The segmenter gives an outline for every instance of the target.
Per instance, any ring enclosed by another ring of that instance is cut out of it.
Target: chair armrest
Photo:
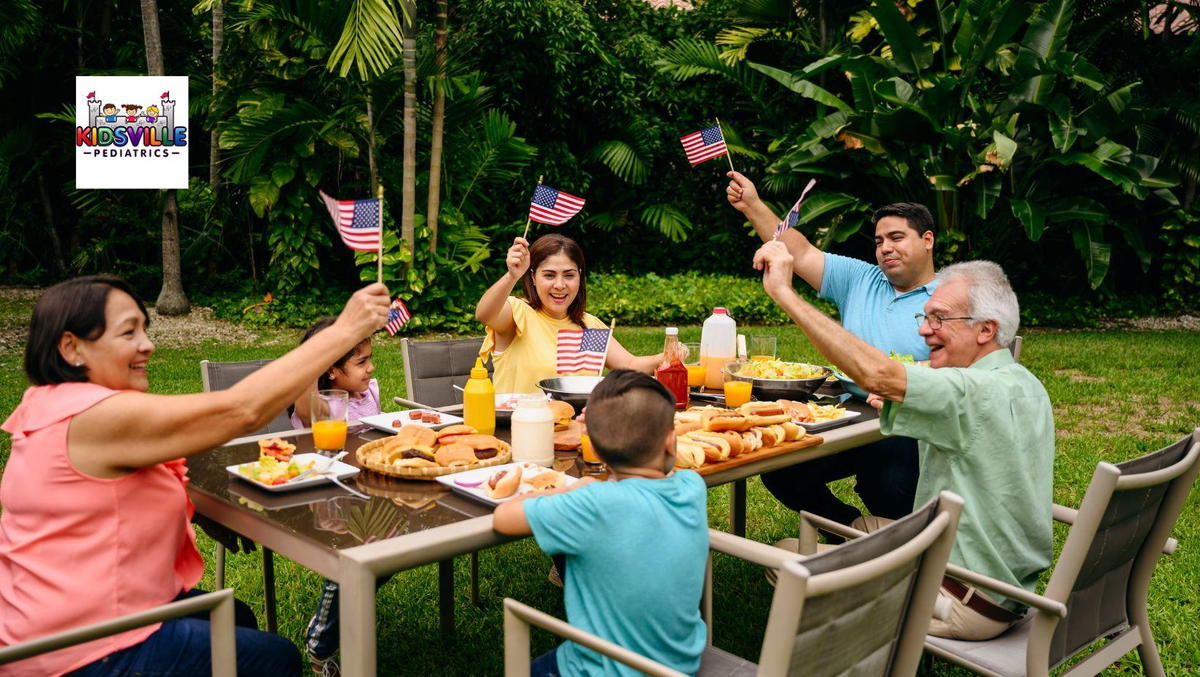
[[[733,556],[760,566],[779,569],[784,561],[793,560],[801,558],[800,554],[710,528],[709,531],[710,549],[719,552]]]
[[[1055,521],[1073,526],[1079,512],[1075,509],[1057,504],[1053,504],[1053,517]],[[1170,555],[1174,553],[1177,547],[1178,543],[1176,539],[1168,537],[1164,545],[1162,552],[1165,554]]]
[[[462,412],[464,408],[464,404],[455,404],[434,408],[438,411],[448,413],[458,413]]]
[[[646,674],[664,677],[686,677],[683,673],[676,671],[621,646],[582,630],[548,614],[510,598],[505,598],[504,603],[506,634],[506,651],[515,648],[508,645],[509,623],[514,620],[526,625],[533,625],[609,657]]]
[[[232,674],[236,672],[236,660],[234,618],[234,598],[232,589],[227,588],[162,605],[116,618],[68,630],[0,648],[0,664],[12,662],[153,624],[203,611],[209,611],[213,642],[211,646],[214,674]]]
[[[946,574],[976,587],[994,592],[1063,619],[1067,614],[1067,608],[1063,603],[972,571],[952,564],[947,564]]]
[[[817,530],[823,530],[850,539],[857,538],[866,535],[866,533],[813,513],[800,511],[799,538],[800,543],[799,552],[803,555],[815,555],[817,543]]]
[[[393,397],[393,399],[397,404],[411,408],[420,409],[436,409],[435,407],[397,396]]]

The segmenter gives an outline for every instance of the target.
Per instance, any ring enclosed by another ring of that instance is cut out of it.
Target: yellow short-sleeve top
[[[506,301],[510,306],[516,328],[516,335],[508,347],[502,352],[494,352],[496,337],[494,330],[487,328],[486,335],[479,354],[484,358],[491,352],[494,366],[493,382],[496,393],[528,393],[539,392],[536,385],[539,380],[557,376],[557,338],[559,329],[579,329],[569,318],[555,319],[540,311],[534,309],[522,298],[510,296]],[[605,324],[593,315],[585,314],[584,319],[585,328],[606,328]],[[574,373],[585,374],[597,374],[593,371],[584,370]]]

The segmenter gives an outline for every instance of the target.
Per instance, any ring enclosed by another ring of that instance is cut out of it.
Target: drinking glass
[[[761,361],[772,360],[776,358],[777,344],[777,337],[772,335],[753,335],[750,340],[750,359],[754,361]]]
[[[586,471],[590,474],[601,473],[605,471],[605,464],[603,460],[595,451],[588,434],[584,433],[581,437],[582,458],[584,462]]]
[[[336,453],[344,449],[346,441],[349,396],[347,391],[334,389],[332,390],[320,390],[312,393],[310,399],[310,416],[314,446],[319,452]]]
[[[690,342],[685,344],[688,350],[688,357],[685,366],[688,372],[688,383],[689,387],[697,389],[702,389],[707,375],[707,371],[700,363],[700,342]]]
[[[735,408],[749,401],[751,397],[752,383],[745,381],[741,381],[731,380],[724,383],[725,402],[727,407]]]

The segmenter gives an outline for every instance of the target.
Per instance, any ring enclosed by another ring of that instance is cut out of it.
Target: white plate
[[[261,489],[272,492],[288,491],[330,483],[327,477],[314,473],[302,479],[289,481],[279,485],[267,485],[240,474],[238,469],[243,466],[258,462],[254,462],[227,466],[226,470],[233,475]],[[331,458],[318,453],[302,453],[294,455],[292,460],[302,464],[312,461],[317,463],[316,468],[319,472]],[[358,474],[361,469],[337,460],[329,470],[331,474],[335,474],[338,479],[344,479]]]
[[[809,432],[818,432],[849,423],[853,419],[861,415],[862,412],[854,410],[845,410],[845,414],[839,418],[828,420],[813,422],[795,422],[803,427]]]
[[[436,481],[450,487],[453,490],[494,506],[519,495],[533,491],[527,480],[551,469],[536,464],[525,462],[520,462],[482,468],[436,477]],[[485,489],[487,480],[496,473],[502,470],[510,470],[518,466],[522,467],[522,483],[514,495],[503,499],[494,499],[488,496]],[[566,475],[566,485],[573,484],[578,478]],[[467,483],[481,482],[478,486],[472,487],[463,486],[460,482]]]
[[[436,430],[450,425],[462,423],[464,418],[449,413],[430,410],[413,409],[409,410],[383,413],[361,418],[360,423],[368,425],[373,428],[393,434],[397,433],[403,425],[414,424],[421,425]],[[430,423],[418,420],[411,416],[417,412],[430,413],[436,413],[440,418],[440,423]],[[400,425],[393,425],[398,421]]]
[[[510,419],[515,409],[517,399],[523,394],[517,393],[495,393],[495,410],[497,419],[501,420]],[[506,404],[511,405],[511,408],[503,408]]]

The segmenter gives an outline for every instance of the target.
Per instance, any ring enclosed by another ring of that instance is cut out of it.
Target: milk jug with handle
[[[554,417],[545,395],[523,395],[518,401],[516,409],[511,418],[512,460],[516,462],[531,462],[550,467],[554,460]]]
[[[494,388],[481,359],[477,358],[474,366],[471,370],[470,377],[463,390],[464,418],[464,423],[476,429],[479,433],[491,435],[495,433],[495,395]]]
[[[711,316],[704,321],[702,328],[700,354],[700,364],[706,369],[705,388],[722,389],[724,380],[723,369],[727,363],[735,359],[736,351],[736,324],[725,307],[715,307]]]

